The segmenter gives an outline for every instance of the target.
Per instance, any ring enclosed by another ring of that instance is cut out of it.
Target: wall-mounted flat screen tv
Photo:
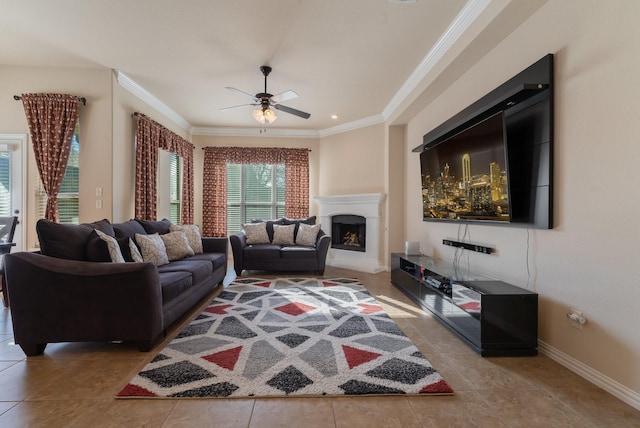
[[[434,220],[474,222],[487,222],[510,223],[509,185],[505,120],[503,112],[499,112],[461,131],[432,147],[427,148],[420,154],[423,209],[423,217],[425,221]]]

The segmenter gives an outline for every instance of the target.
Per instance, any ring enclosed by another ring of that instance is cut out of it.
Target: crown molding
[[[385,122],[381,114],[372,116],[322,130],[306,130],[278,128],[266,128],[266,132],[260,132],[260,128],[200,127],[195,127],[191,130],[192,135],[220,136],[265,137],[302,138],[321,138],[373,125],[379,124]]]
[[[386,121],[393,113],[410,95],[442,59],[446,53],[454,44],[469,28],[478,18],[491,2],[491,0],[469,0],[461,10],[456,17],[441,36],[433,47],[427,54],[383,110],[382,115]]]
[[[265,128],[245,127],[241,128],[223,127],[193,127],[191,131],[191,135],[212,136],[230,136],[253,137],[262,137],[267,138],[271,137],[288,138],[319,138],[319,133],[317,130],[307,129]]]
[[[122,87],[170,119],[182,128],[191,133],[193,128],[191,124],[167,105],[141,86],[136,82],[124,73],[118,70],[115,70],[117,82]]]
[[[333,127],[324,129],[319,131],[319,137],[325,137],[370,126],[379,124],[384,123],[385,119],[380,113],[376,115],[370,116],[365,118],[343,124]]]

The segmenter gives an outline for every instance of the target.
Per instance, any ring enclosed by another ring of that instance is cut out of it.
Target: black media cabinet
[[[531,356],[537,354],[538,294],[503,282],[479,276],[470,276],[464,272],[454,272],[453,265],[424,256],[416,256],[397,253],[391,253],[391,280],[393,284],[423,308],[429,311],[445,326],[482,356]]]

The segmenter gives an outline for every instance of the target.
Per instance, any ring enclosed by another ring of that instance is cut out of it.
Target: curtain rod
[[[86,98],[84,97],[78,97],[78,98],[82,103],[82,104],[86,106]],[[17,95],[15,95],[13,96],[14,100],[18,101],[22,99],[22,97]]]
[[[206,147],[202,147],[202,150],[206,150],[208,148]],[[310,149],[308,149],[308,152],[312,152],[312,150]],[[249,147],[244,147],[247,148],[251,148]]]

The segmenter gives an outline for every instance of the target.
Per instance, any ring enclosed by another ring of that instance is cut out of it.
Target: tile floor
[[[133,344],[105,344],[95,343],[49,344],[43,356],[26,358],[19,347],[12,344],[12,330],[9,310],[0,308],[0,427],[175,427],[192,426],[215,427],[351,427],[640,427],[640,412],[583,379],[544,356],[517,358],[481,358],[426,313],[414,305],[390,283],[388,272],[374,275],[328,267],[324,277],[358,277],[455,390],[454,396],[370,397],[240,399],[114,399],[115,395],[154,355],[164,344],[159,344],[149,353],[139,353]],[[185,324],[200,311],[196,309],[168,331],[166,342]]]

